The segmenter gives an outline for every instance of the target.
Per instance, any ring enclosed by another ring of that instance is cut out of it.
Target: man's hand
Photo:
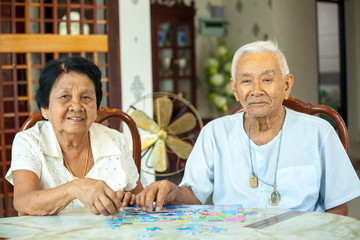
[[[140,193],[136,195],[136,205],[144,210],[149,212],[153,210],[153,202],[155,202],[155,210],[159,212],[164,205],[173,201],[179,196],[180,190],[175,184],[167,180],[158,181],[153,183],[148,186]]]

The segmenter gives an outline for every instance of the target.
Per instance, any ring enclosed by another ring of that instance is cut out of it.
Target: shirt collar
[[[120,147],[121,146],[117,146],[113,139],[110,138],[108,131],[111,131],[107,127],[100,125],[102,124],[93,123],[89,129],[90,135],[91,148],[92,150],[94,161],[103,157],[107,157],[121,154]],[[51,157],[58,158],[62,158],[62,152],[55,133],[53,129],[52,124],[47,120],[43,125],[40,134],[40,150],[45,154]]]
[[[113,130],[112,129],[97,123],[93,123],[89,130],[90,134],[90,138],[94,160],[99,159],[103,157],[108,157],[117,155],[121,155],[121,148],[120,143],[116,144],[111,136],[113,136],[114,135],[109,132]]]

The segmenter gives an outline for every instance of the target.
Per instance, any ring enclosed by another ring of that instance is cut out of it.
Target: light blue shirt
[[[184,177],[180,186],[189,186],[200,201],[205,204],[212,194],[214,204],[241,204],[246,208],[284,208],[305,211],[324,211],[347,202],[352,199],[360,196],[360,181],[337,134],[331,125],[326,121],[317,117],[297,112],[286,108],[286,115],[282,131],[283,131],[278,168],[276,170],[280,133],[271,141],[264,145],[258,146],[250,140],[254,171],[258,178],[272,185],[277,173],[277,191],[280,196],[279,206],[270,206],[270,195],[274,188],[258,181],[258,188],[252,188],[248,185],[251,174],[251,167],[247,134],[243,127],[243,117],[244,113],[240,113],[223,117],[210,122],[203,128],[187,161]]]

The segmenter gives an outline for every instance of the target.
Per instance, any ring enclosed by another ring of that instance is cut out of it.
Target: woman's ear
[[[47,111],[47,109],[43,108],[42,106],[41,108],[40,111],[41,109],[41,114],[44,119],[48,120]]]

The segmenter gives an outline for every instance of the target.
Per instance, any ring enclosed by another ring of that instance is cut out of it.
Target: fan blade
[[[189,143],[182,140],[174,136],[167,135],[166,143],[171,150],[179,157],[183,159],[187,159],[191,152],[193,148],[193,146]]]
[[[141,151],[142,151],[148,148],[154,144],[158,139],[157,135],[153,134],[148,134],[150,135],[142,135],[141,138]]]
[[[142,135],[141,138],[141,152],[153,145],[157,140],[158,139],[157,135],[153,134],[149,134],[147,135]],[[133,143],[131,140],[129,143],[129,148],[132,152],[133,150]]]
[[[183,114],[182,116],[177,119],[172,123],[170,125],[167,129],[168,133],[171,134],[176,135],[192,130],[196,125],[196,120],[195,116],[191,113],[188,112],[188,113]]]
[[[136,110],[131,113],[131,116],[137,125],[139,127],[143,129],[152,133],[156,133],[160,130],[159,127],[154,120],[149,117],[146,113],[140,110]]]
[[[160,129],[164,129],[168,126],[172,113],[173,108],[171,100],[168,97],[164,96],[165,97],[160,97],[155,100],[156,111],[157,121],[160,128]]]
[[[159,139],[155,144],[154,149],[152,153],[152,167],[158,172],[164,172],[166,169],[167,171],[168,163],[166,151],[166,146],[164,140]]]

